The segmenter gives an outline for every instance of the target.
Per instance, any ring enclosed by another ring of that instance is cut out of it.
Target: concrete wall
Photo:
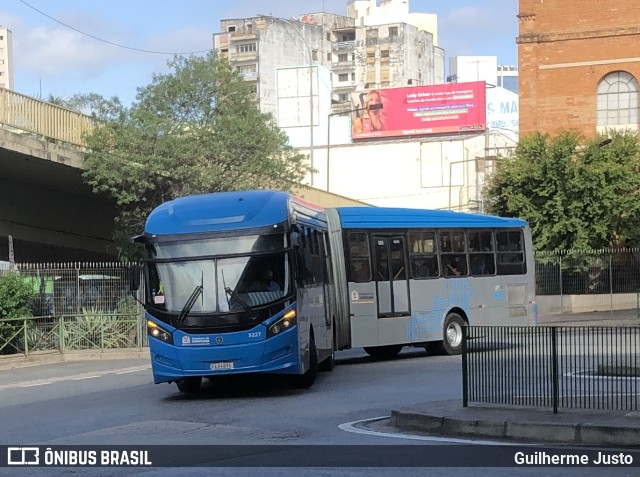
[[[549,296],[537,296],[536,299],[539,314],[577,313],[607,311],[629,310],[638,309],[640,304],[638,294],[634,293],[628,293],[626,294],[583,295]]]
[[[95,260],[113,260],[117,251],[110,248],[113,229],[114,207],[106,198],[94,195],[89,187],[82,182],[82,154],[76,149],[55,144],[28,134],[22,134],[0,129],[0,260],[8,258],[8,235],[13,236],[16,261]]]
[[[512,145],[513,142],[501,135],[483,134],[362,142],[355,144],[338,144],[339,139],[346,140],[350,138],[343,130],[339,136],[336,128],[350,128],[349,118],[336,117],[331,120],[331,145],[328,156],[326,147],[315,150],[315,166],[317,170],[313,177],[315,187],[378,206],[388,206],[441,209],[446,208],[482,211],[481,192],[485,178],[495,165],[493,161],[485,159],[486,152],[499,146]],[[310,184],[312,179],[308,176],[304,182]],[[308,148],[300,151],[308,154]]]
[[[311,24],[305,24],[293,21],[284,21],[268,17],[266,27],[258,32],[259,78],[260,111],[276,115],[277,107],[277,69],[288,67],[316,65],[323,65],[326,61],[327,52],[331,52],[330,41],[326,40],[322,26]],[[313,53],[314,49],[317,53],[314,60]]]

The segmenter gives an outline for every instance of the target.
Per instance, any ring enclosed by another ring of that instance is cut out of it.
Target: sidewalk
[[[390,424],[400,430],[440,436],[522,441],[574,445],[636,447],[640,446],[640,410],[635,412],[591,410],[562,410],[555,414],[549,409],[482,405],[476,404],[463,408],[461,400],[444,401],[423,403],[392,410]]]
[[[69,351],[63,354],[56,350],[33,352],[26,357],[22,354],[14,355],[0,355],[0,371],[4,370],[27,367],[58,363],[77,361],[96,360],[116,360],[139,359],[149,359],[149,347],[138,348],[110,349],[104,350],[96,349]]]

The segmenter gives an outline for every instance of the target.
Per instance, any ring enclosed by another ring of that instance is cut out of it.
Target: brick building
[[[519,59],[520,131],[521,137],[536,130],[553,134],[560,128],[576,130],[589,136],[608,128],[630,128],[638,131],[639,114],[640,44],[640,0],[519,0],[519,35],[517,39]]]

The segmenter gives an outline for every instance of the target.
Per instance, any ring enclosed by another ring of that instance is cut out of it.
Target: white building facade
[[[0,26],[0,88],[14,90],[13,65],[12,40],[12,32],[7,28]]]

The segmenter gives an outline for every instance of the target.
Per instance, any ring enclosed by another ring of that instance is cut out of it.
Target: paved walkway
[[[432,435],[455,437],[470,437],[486,439],[501,439],[517,441],[595,446],[636,447],[640,446],[640,412],[581,410],[562,410],[555,414],[549,409],[481,405],[477,404],[463,407],[461,400],[444,401],[423,403],[392,410],[390,423],[399,430],[415,432]]]

